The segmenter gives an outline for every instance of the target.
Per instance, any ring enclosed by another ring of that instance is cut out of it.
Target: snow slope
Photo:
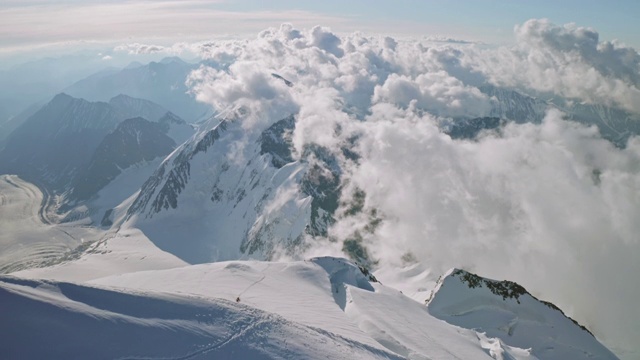
[[[237,259],[247,255],[258,259],[270,259],[276,251],[293,252],[301,245],[303,235],[326,229],[326,210],[317,202],[325,196],[317,186],[326,186],[328,182],[324,170],[331,161],[329,157],[321,158],[319,150],[309,152],[307,157],[297,161],[292,160],[286,136],[294,127],[294,117],[288,117],[275,123],[262,132],[247,132],[240,121],[214,119],[189,140],[167,157],[146,182],[127,211],[127,222],[123,226],[140,228],[159,248],[192,263]],[[186,238],[182,235],[188,230],[190,235]]]
[[[145,323],[149,331],[137,330],[143,344],[147,336],[156,336],[157,327],[170,327],[193,346],[175,345],[184,354],[197,352],[203,342],[176,324],[209,338],[209,344],[218,344],[233,331],[248,338],[234,345],[242,349],[223,346],[224,351],[210,353],[219,356],[230,356],[229,351],[245,351],[260,339],[259,351],[274,351],[270,357],[342,358],[473,359],[489,359],[582,358],[578,354],[593,354],[598,358],[615,358],[593,337],[554,309],[543,306],[537,325],[552,328],[563,323],[559,330],[563,335],[551,337],[544,341],[545,351],[538,351],[541,331],[531,333],[523,331],[517,347],[504,331],[489,331],[495,322],[496,312],[492,307],[477,309],[481,320],[472,327],[467,322],[451,325],[440,320],[437,303],[445,298],[454,306],[457,300],[450,298],[448,281],[441,284],[429,308],[378,282],[367,270],[344,259],[325,257],[295,262],[234,261],[184,266],[159,252],[145,264],[162,270],[138,271],[131,265],[145,260],[138,258],[130,261],[134,253],[149,250],[150,243],[133,232],[129,238],[112,239],[106,242],[102,252],[94,252],[77,260],[47,269],[34,269],[13,274],[22,278],[48,277],[57,281],[3,279],[3,287],[38,301],[66,308],[70,313],[101,318],[129,316],[128,321]],[[228,323],[229,313],[239,309],[244,310],[243,316],[255,316],[249,321],[260,323],[276,320],[282,327],[273,326],[279,331],[261,332],[262,325],[249,331]],[[279,330],[286,334],[287,343],[309,343],[309,353],[290,353],[291,348],[278,347],[277,339],[283,339]],[[151,311],[159,311],[152,316],[136,310],[141,303],[158,301],[171,302],[174,307],[154,306]],[[225,310],[213,313],[198,312],[194,324],[193,313],[180,315],[185,304]],[[314,352],[315,341],[327,341],[331,348],[325,353]],[[52,315],[65,319],[70,314],[49,312],[40,315],[47,319]],[[209,328],[213,324],[226,330],[224,337]],[[79,354],[88,350],[79,346],[66,348]],[[96,333],[103,331],[100,324],[87,324],[88,328],[99,327]],[[135,348],[138,357],[148,349]],[[167,356],[179,357],[170,351]],[[126,325],[121,331],[130,331]],[[580,337],[583,332],[589,336]]]
[[[105,358],[262,358],[401,359],[491,359],[475,331],[454,327],[432,317],[424,306],[405,297],[399,292],[375,282],[354,264],[342,259],[326,257],[291,263],[238,261],[186,266],[164,270],[135,272],[96,279],[82,284],[8,277],[0,279],[0,299],[9,310],[0,325],[12,338],[0,343],[0,353],[22,358],[55,357],[87,357],[96,354]]]
[[[254,359],[289,358],[376,359],[398,359],[399,357],[383,349],[354,341],[317,328],[306,326],[244,304],[222,299],[200,299],[192,296],[182,295],[115,291],[78,284],[1,278],[0,291],[3,307],[2,321],[0,327],[3,337],[0,343],[0,356],[9,359],[51,359],[74,358],[109,359]]]
[[[581,328],[579,324],[566,316],[563,312],[552,304],[538,300],[527,292],[524,288],[514,282],[489,280],[463,270],[453,269],[443,276],[436,288],[428,304],[429,312],[434,316],[454,325],[478,331],[488,337],[497,338],[511,346],[531,349],[531,353],[541,359],[614,359],[617,357],[600,343],[595,338],[586,328]]]
[[[48,267],[26,269],[12,274],[23,278],[40,279],[52,279],[63,281],[83,282],[103,277],[145,270],[150,271],[167,269],[186,266],[187,264],[174,256],[159,250],[137,229],[129,229],[115,233],[111,232],[106,234],[102,239],[68,253],[56,263]]]

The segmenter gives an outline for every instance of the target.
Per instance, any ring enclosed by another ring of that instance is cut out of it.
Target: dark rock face
[[[290,116],[273,124],[262,133],[259,140],[261,150],[260,154],[271,154],[272,158],[271,162],[274,167],[279,168],[293,161],[291,150],[292,145],[291,143],[290,136],[295,127],[295,118]]]
[[[562,310],[551,302],[543,301],[538,299],[531,294],[522,286],[514,282],[506,280],[498,281],[485,278],[464,270],[458,269],[455,269],[451,275],[451,276],[457,277],[471,289],[486,287],[495,295],[501,297],[503,301],[509,299],[514,299],[520,305],[520,297],[526,295],[530,296],[548,307],[554,310],[561,312],[564,316],[570,320],[576,325],[593,336],[593,334],[585,327],[570,317],[566,316]]]
[[[307,234],[314,236],[327,236],[327,228],[335,222],[334,214],[338,207],[339,203],[341,184],[341,170],[336,158],[328,149],[318,146],[308,146],[302,155],[302,161],[309,163],[309,168],[300,183],[300,189],[303,193],[312,197],[310,222],[307,228]],[[295,128],[295,117],[291,116],[277,122],[265,130],[261,135],[259,139],[262,154],[271,154],[271,164],[278,169],[294,161],[292,154],[291,134]]]
[[[471,288],[481,287],[485,286],[495,295],[501,296],[503,300],[510,299],[514,299],[519,302],[519,298],[520,296],[528,293],[525,288],[514,282],[508,281],[496,281],[483,278],[477,275],[463,270],[457,269],[452,274],[452,276],[458,276],[462,282],[466,284]]]
[[[501,119],[494,117],[484,117],[480,118],[466,119],[457,121],[444,130],[452,139],[475,139],[482,131],[499,129],[504,123]]]
[[[341,169],[336,158],[328,149],[317,146],[310,146],[306,150],[303,156],[309,163],[309,168],[303,177],[300,184],[300,188],[303,193],[312,197],[310,222],[307,229],[307,233],[313,236],[328,236],[327,230],[329,226],[335,222],[334,215],[339,205],[339,201],[341,193]]]
[[[165,161],[143,185],[140,193],[132,205],[127,212],[128,216],[146,211],[151,200],[156,192],[156,190],[165,179],[166,174],[166,180],[151,203],[150,212],[145,215],[151,217],[156,213],[171,208],[175,209],[178,205],[178,196],[185,188],[189,180],[191,167],[190,160],[198,153],[205,152],[219,139],[221,135],[227,128],[227,121],[222,121],[219,125],[209,131],[203,136],[192,146],[187,146],[169,163]]]
[[[290,81],[286,79],[280,75],[275,73],[270,74],[275,78],[283,81],[287,86],[292,87],[293,87],[293,83]]]

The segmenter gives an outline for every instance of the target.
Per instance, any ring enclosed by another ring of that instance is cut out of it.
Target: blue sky
[[[532,18],[547,18],[558,24],[574,22],[579,26],[593,27],[608,39],[618,38],[637,48],[640,43],[640,1],[634,0],[616,0],[612,1],[592,0],[535,0],[399,0],[393,1],[371,0],[331,0],[308,2],[288,0],[263,1],[255,0],[231,1],[223,6],[229,9],[245,11],[275,9],[284,10],[296,8],[321,13],[353,17],[355,22],[360,22],[368,27],[374,22],[379,24],[380,28],[393,31],[393,25],[399,22],[410,21],[419,33],[421,28],[429,28],[442,29],[442,33],[453,32],[470,37],[486,36],[486,41],[497,40],[510,40],[513,26]]]
[[[392,1],[372,0],[334,0],[312,1],[274,0],[165,0],[161,1],[113,0],[109,1],[79,0],[47,1],[43,0],[0,0],[0,56],[56,45],[129,42],[134,41],[167,44],[178,41],[193,41],[213,38],[252,35],[267,27],[289,22],[302,29],[318,25],[330,26],[336,33],[357,31],[398,35],[427,36],[437,35],[493,43],[508,43],[513,40],[513,26],[532,18],[547,18],[557,24],[575,23],[579,26],[591,27],[598,31],[602,40],[617,39],[630,46],[640,49],[640,0],[599,1],[591,0],[535,1],[513,0],[401,0]]]

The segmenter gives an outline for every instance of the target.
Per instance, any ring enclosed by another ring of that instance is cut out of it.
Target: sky
[[[289,22],[300,28],[310,28],[316,25],[329,26],[335,33],[359,32],[414,36],[441,36],[482,42],[503,44],[513,42],[513,27],[531,18],[547,18],[557,24],[573,23],[597,29],[604,40],[616,40],[640,49],[640,24],[636,19],[640,12],[640,2],[633,0],[620,0],[615,3],[591,0],[540,1],[474,0],[403,0],[393,1],[337,0],[313,1],[273,0],[269,1],[247,0],[169,0],[155,1],[121,0],[100,1],[90,0],[62,0],[56,1],[34,0],[1,0],[0,5],[0,58],[45,49],[79,47],[83,45],[138,41],[166,44],[178,41],[194,41],[221,38],[252,36],[265,28]]]

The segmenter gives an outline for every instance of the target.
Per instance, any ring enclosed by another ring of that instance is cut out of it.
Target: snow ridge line
[[[266,278],[266,274],[264,274],[264,270],[265,271],[269,268],[271,264],[269,262],[265,268],[266,269],[261,270],[261,271],[263,274],[262,278],[258,280],[251,284],[240,293],[238,295],[238,300],[236,301],[239,301],[240,297],[241,296],[254,286],[261,282]]]

